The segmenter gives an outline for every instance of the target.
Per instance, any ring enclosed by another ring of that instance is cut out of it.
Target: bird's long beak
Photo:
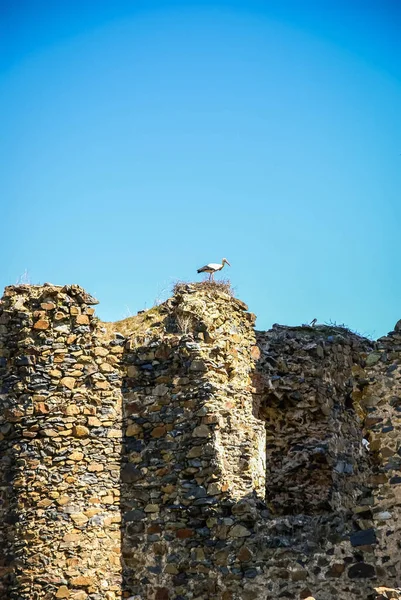
[[[231,265],[228,260],[224,261],[226,262],[226,265],[227,263],[230,267]]]

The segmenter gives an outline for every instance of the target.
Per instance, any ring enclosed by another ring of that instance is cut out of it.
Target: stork
[[[214,273],[219,271],[223,269],[224,265],[227,264],[231,266],[229,262],[226,258],[223,258],[221,264],[215,263],[210,263],[197,270],[198,273],[209,273],[209,281],[214,281],[213,277]]]

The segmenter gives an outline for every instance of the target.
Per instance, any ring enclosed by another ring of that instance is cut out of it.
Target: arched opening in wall
[[[258,343],[261,353],[256,372],[258,417],[264,419],[266,430],[266,503],[274,515],[318,515],[349,510],[356,505],[363,495],[369,492],[364,484],[369,472],[369,455],[362,443],[363,435],[362,422],[352,402],[352,378],[351,373],[352,359],[342,345],[327,344],[323,336],[320,341],[310,337],[316,333],[287,331],[258,333]]]
[[[266,503],[274,514],[320,514],[330,511],[332,480],[332,467],[330,456],[329,440],[322,428],[310,418],[307,411],[295,406],[298,399],[298,393],[279,398],[268,392],[263,399],[260,409],[260,416],[264,418],[266,429]]]

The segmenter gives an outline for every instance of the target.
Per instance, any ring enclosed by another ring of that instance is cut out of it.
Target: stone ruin
[[[0,597],[9,600],[209,600],[336,600],[401,598],[401,321],[390,334],[374,343],[340,327],[287,327],[276,325],[268,332],[254,332],[254,318],[244,303],[218,288],[183,283],[169,301],[137,316],[112,324],[99,321],[92,306],[98,302],[77,285],[19,285],[7,287],[0,305]]]

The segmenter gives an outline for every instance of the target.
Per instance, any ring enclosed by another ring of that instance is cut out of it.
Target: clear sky
[[[377,338],[393,328],[401,313],[401,5],[399,0],[254,0],[211,1],[127,0],[2,0],[0,8],[0,110],[1,286],[15,283],[27,269],[30,283],[78,283],[100,299],[98,315],[105,320],[118,320],[167,297],[175,280],[201,280],[195,269],[226,256],[231,263],[221,275],[229,276],[238,296],[258,315],[257,328],[266,329],[273,323],[298,324],[316,318],[321,322],[332,320]]]

